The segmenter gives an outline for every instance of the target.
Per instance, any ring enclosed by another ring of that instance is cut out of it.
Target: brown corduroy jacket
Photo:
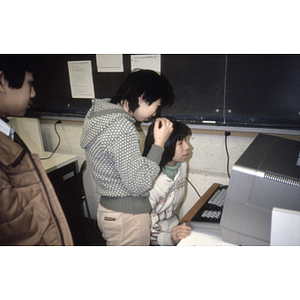
[[[0,132],[0,245],[73,245],[72,237],[64,214],[52,185],[45,171],[37,154],[32,154],[4,134]]]

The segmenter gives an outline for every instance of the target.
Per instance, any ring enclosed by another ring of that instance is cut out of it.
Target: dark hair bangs
[[[132,113],[139,107],[139,103],[138,99],[141,95],[146,103],[150,105],[159,99],[161,99],[161,107],[170,106],[174,103],[174,97],[173,90],[171,85],[165,77],[151,70],[139,70],[129,74],[118,90],[115,96],[111,98],[111,103],[115,104],[119,103],[123,100],[127,100],[129,104],[129,108]]]

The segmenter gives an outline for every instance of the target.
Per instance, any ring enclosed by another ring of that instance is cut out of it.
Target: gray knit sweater
[[[141,152],[138,132],[134,124],[136,120],[125,112],[121,106],[109,103],[110,99],[93,99],[92,106],[85,118],[80,144],[85,151],[87,163],[91,171],[96,184],[97,193],[101,194],[101,205],[111,210],[134,214],[145,213],[149,213],[151,209],[148,197],[152,185],[160,170],[158,165],[161,159],[164,149],[161,147],[153,145],[147,157],[142,157]]]

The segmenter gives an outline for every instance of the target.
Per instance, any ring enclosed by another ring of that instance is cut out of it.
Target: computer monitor
[[[223,241],[241,245],[270,245],[271,219],[273,207],[297,211],[300,211],[300,142],[298,141],[263,134],[259,134],[236,162],[232,170],[220,224]]]

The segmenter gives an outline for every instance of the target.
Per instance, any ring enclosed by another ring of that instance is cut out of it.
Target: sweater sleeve
[[[159,236],[158,237],[158,244],[160,245],[173,246],[171,234],[171,232],[161,232]]]
[[[157,145],[153,144],[147,156],[147,158],[155,162],[159,165],[162,157],[162,155],[164,151],[165,150],[161,147]]]
[[[152,185],[160,170],[157,160],[160,161],[164,149],[158,146],[152,148],[150,155],[151,158],[141,156],[139,137],[137,133],[131,132],[132,133],[123,134],[120,138],[116,140],[113,146],[114,150],[113,150],[116,168],[126,189],[133,195],[141,195],[151,189]]]
[[[171,232],[162,232],[159,226],[153,226],[151,229],[151,245],[168,246],[173,246],[171,234]]]
[[[150,213],[151,219],[150,239],[151,245],[163,246],[168,245],[173,245],[172,240],[171,233],[172,227],[164,226],[164,230],[160,222],[160,218],[156,209],[159,202],[159,195],[157,190],[153,189],[150,192],[149,200],[151,204],[152,208],[151,215]],[[167,225],[166,222],[165,225]]]

